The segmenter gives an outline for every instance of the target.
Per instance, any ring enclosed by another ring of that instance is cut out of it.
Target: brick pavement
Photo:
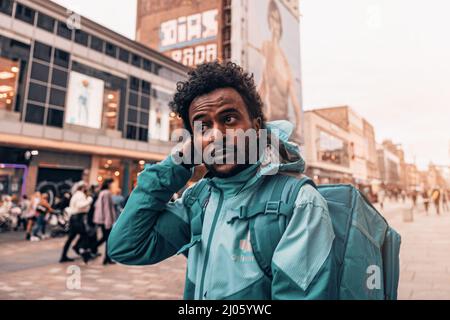
[[[117,265],[103,267],[101,257],[92,263],[85,265],[79,260],[70,264],[61,264],[57,263],[64,239],[52,239],[34,243],[22,241],[23,234],[0,234],[0,299],[181,299],[183,290],[185,273],[185,257],[177,256],[155,266],[132,267]],[[403,223],[401,209],[406,205],[402,204],[387,203],[385,216],[392,226],[402,235],[401,262],[401,270],[399,290],[399,299],[450,299],[450,212],[437,217],[433,209],[427,217],[420,208],[414,215],[414,222]],[[72,264],[79,266],[81,271],[81,289],[67,290],[66,283],[69,276],[67,268]]]

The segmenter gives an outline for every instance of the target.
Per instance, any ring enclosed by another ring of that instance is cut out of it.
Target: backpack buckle
[[[190,195],[189,195],[186,197],[185,204],[188,208],[191,208],[197,199],[197,198]]]
[[[274,214],[278,214],[279,212],[281,201],[269,201],[266,203],[265,210],[264,214],[272,213]]]

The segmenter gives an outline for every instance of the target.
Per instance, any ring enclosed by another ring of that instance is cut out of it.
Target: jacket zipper
[[[203,292],[204,288],[204,284],[206,272],[209,256],[211,244],[211,241],[215,231],[215,227],[217,223],[218,218],[222,205],[223,199],[223,195],[222,190],[218,189],[220,194],[219,197],[219,201],[215,213],[208,239],[202,271],[202,276],[200,284],[200,288],[199,291],[200,295],[199,299],[202,300],[205,298],[205,293]]]

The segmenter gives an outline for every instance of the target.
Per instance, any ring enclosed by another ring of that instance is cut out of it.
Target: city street
[[[117,265],[103,267],[101,257],[89,265],[85,265],[79,260],[74,264],[80,267],[81,288],[71,288],[69,279],[73,276],[71,264],[57,264],[64,239],[53,239],[40,242],[24,242],[22,233],[0,233],[0,299],[181,299],[184,285],[185,257],[177,256],[156,266],[132,267]],[[401,262],[401,274],[399,290],[399,299],[450,299],[450,226],[450,212],[437,217],[433,206],[427,217],[422,209],[415,212],[414,222],[403,222],[402,210],[406,205],[399,203],[387,203],[385,215],[395,229],[402,235]]]

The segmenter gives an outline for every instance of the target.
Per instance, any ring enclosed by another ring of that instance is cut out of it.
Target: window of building
[[[137,67],[141,68],[141,64],[142,60],[141,57],[135,54],[132,54],[132,62],[131,60],[132,65],[136,66]]]
[[[150,97],[145,95],[142,95],[141,98],[140,105],[141,109],[145,110],[149,110],[150,106]]]
[[[136,123],[138,119],[138,114],[137,109],[129,107],[128,110],[128,114],[127,112],[128,117],[128,121],[131,122]]]
[[[152,62],[149,60],[144,58],[143,61],[143,69],[147,71],[152,72]]]
[[[47,125],[57,127],[62,127],[63,125],[64,111],[62,110],[50,108],[48,109],[47,120]]]
[[[45,103],[46,101],[47,89],[45,85],[38,84],[33,82],[30,82],[29,86],[28,99],[37,102]]]
[[[124,168],[124,164],[122,160],[118,158],[108,157],[104,157],[99,159],[99,164],[97,180],[100,185],[102,184],[104,180],[109,179],[113,179],[114,181],[112,185],[112,191],[115,192],[122,187],[122,180]]]
[[[108,42],[107,41],[105,48],[105,53],[109,56],[116,58],[117,54],[117,47],[114,45]]]
[[[136,126],[132,125],[127,125],[126,133],[126,137],[127,139],[136,140],[137,137],[136,132],[137,134],[137,130]]]
[[[160,71],[162,67],[162,66],[156,63],[153,63],[153,65],[152,72],[157,75],[159,75]]]
[[[139,121],[141,125],[148,126],[149,118],[149,113],[145,111],[141,111],[139,117]]]
[[[33,55],[34,57],[43,61],[50,62],[52,49],[51,47],[42,43],[36,41],[34,44],[34,51]]]
[[[139,141],[148,141],[148,127],[139,127],[139,131],[138,138]]]
[[[13,108],[16,96],[17,90],[18,75],[20,70],[20,65],[19,61],[15,61],[0,57],[0,110],[4,110],[13,111]]]
[[[143,80],[141,84],[142,92],[146,94],[150,95],[151,91],[151,84],[148,82],[144,80]]]
[[[54,53],[54,64],[65,68],[68,68],[69,65],[70,55],[68,52],[55,48]]]
[[[54,85],[65,88],[67,87],[68,73],[68,72],[58,69],[54,68],[52,72],[52,79],[51,83]]]
[[[129,88],[135,91],[139,91],[139,86],[140,82],[139,79],[138,79],[134,77],[130,77],[129,86]]]
[[[72,30],[68,28],[67,24],[64,22],[58,21],[57,32],[58,35],[65,38],[69,40],[72,40]]]
[[[88,46],[89,34],[81,30],[77,29],[76,31],[75,29],[75,42],[79,44],[87,47]]]
[[[28,103],[26,104],[25,121],[49,126],[62,127],[63,123],[68,78],[70,59],[70,54],[66,51],[48,46],[39,42],[35,42],[34,47],[34,53],[32,61],[30,62],[32,66],[30,80],[28,86]]]
[[[120,48],[119,49],[119,60],[123,61],[123,62],[127,63],[129,62],[129,58],[130,54],[127,50]]]
[[[99,52],[103,52],[104,41],[101,39],[97,37],[93,36],[91,36],[91,39],[90,48]]]
[[[12,15],[13,1],[11,0],[0,0],[0,12],[6,14],[10,16]]]
[[[318,160],[324,162],[345,166],[349,166],[349,158],[348,143],[344,140],[330,134],[322,130],[319,130],[319,139],[317,140]]]
[[[120,90],[115,90],[105,89],[104,94],[104,102],[103,117],[102,126],[104,129],[117,130],[117,124],[119,108],[120,100]]]
[[[32,9],[19,3],[17,3],[16,8],[15,18],[19,20],[23,21],[30,24],[34,24],[35,11]]]
[[[142,141],[148,141],[149,119],[150,100],[151,84],[148,82],[134,77],[130,77],[129,82],[128,99],[126,117],[126,138]]]
[[[138,94],[133,92],[130,92],[129,97],[129,105],[136,107],[138,106]]]
[[[50,93],[50,98],[49,102],[50,104],[55,106],[64,107],[65,101],[65,91],[59,89],[53,88],[51,88]]]
[[[35,61],[32,65],[31,75],[31,79],[38,80],[43,82],[47,82],[48,81],[49,73],[50,68],[46,65]]]
[[[38,27],[51,33],[55,32],[54,31],[55,21],[55,19],[44,14],[39,12],[38,14],[37,25]]]
[[[38,124],[43,124],[44,120],[45,112],[45,107],[35,104],[30,103],[27,105],[25,121],[28,122]]]

